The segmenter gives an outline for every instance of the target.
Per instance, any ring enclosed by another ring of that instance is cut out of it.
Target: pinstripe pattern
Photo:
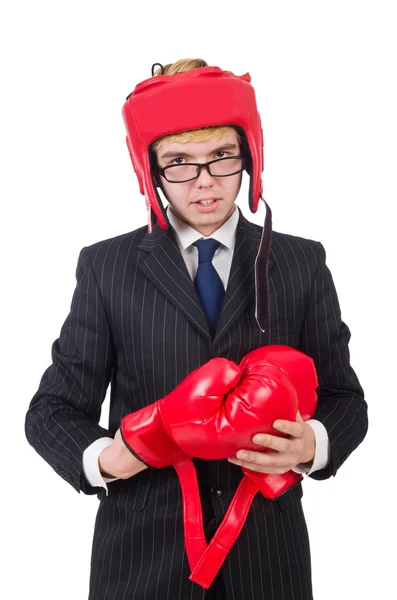
[[[123,416],[166,395],[193,370],[218,355],[239,362],[248,351],[263,345],[279,343],[296,347],[314,358],[319,377],[319,405],[314,417],[326,425],[331,443],[331,465],[311,475],[315,480],[332,476],[365,436],[368,423],[363,391],[349,362],[349,329],[341,320],[340,308],[331,275],[325,263],[325,250],[319,242],[274,232],[269,267],[270,322],[268,331],[260,331],[254,316],[254,262],[263,229],[240,216],[228,286],[217,332],[212,338],[192,282],[171,228],[164,232],[157,225],[149,236],[144,228],[81,249],[76,272],[77,283],[69,314],[52,349],[52,363],[44,373],[26,416],[26,433],[29,443],[75,490],[98,495],[100,501],[94,532],[89,600],[205,600],[211,594],[189,581],[189,569],[184,548],[179,481],[173,469],[149,469],[129,479],[110,483],[108,497],[103,489],[91,487],[82,474],[82,452],[97,438],[114,434]],[[243,529],[222,568],[227,600],[308,600],[312,599],[309,539],[300,499],[302,487],[273,503],[256,496]],[[241,479],[241,468],[224,461],[208,461],[208,487],[220,486],[221,497],[206,496],[218,526]],[[111,387],[109,430],[98,426],[101,408],[109,382]]]

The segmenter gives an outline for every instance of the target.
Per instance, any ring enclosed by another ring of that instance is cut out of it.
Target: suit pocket
[[[139,512],[144,510],[148,502],[150,496],[152,485],[152,469],[147,469],[128,479],[124,480],[116,480],[107,484],[108,490],[108,496],[104,488],[98,495],[98,498],[101,502],[113,504],[125,509]]]

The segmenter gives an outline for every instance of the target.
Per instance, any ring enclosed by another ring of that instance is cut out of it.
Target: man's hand
[[[253,438],[253,442],[261,446],[272,449],[274,451],[269,453],[241,450],[236,453],[237,458],[229,458],[228,461],[234,464],[259,472],[270,474],[283,474],[289,471],[301,463],[309,463],[314,459],[316,446],[314,432],[310,425],[304,422],[298,410],[296,422],[283,420],[275,421],[273,428],[288,435],[288,438],[274,436],[267,434],[258,434]]]
[[[113,443],[102,451],[98,459],[100,470],[112,476],[122,479],[127,479],[148,468],[145,464],[136,458],[129,450],[124,443],[120,433],[120,429],[118,429],[115,435]]]

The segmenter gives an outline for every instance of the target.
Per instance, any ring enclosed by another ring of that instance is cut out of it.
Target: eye
[[[224,151],[219,151],[215,153],[218,155],[222,154],[224,155],[227,153]],[[223,158],[223,156],[218,157],[221,158]]]

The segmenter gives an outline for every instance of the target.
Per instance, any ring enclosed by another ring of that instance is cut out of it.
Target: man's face
[[[175,215],[205,236],[209,236],[221,226],[231,215],[235,209],[234,202],[240,189],[242,178],[242,172],[226,177],[212,177],[204,167],[198,178],[193,180],[181,183],[171,183],[158,174],[164,193]],[[172,165],[188,163],[203,163],[222,158],[237,156],[241,153],[237,133],[233,130],[229,130],[216,140],[184,143],[162,141],[159,145],[157,151],[157,161],[160,168]],[[198,201],[206,199],[217,199],[210,207],[201,205]]]

